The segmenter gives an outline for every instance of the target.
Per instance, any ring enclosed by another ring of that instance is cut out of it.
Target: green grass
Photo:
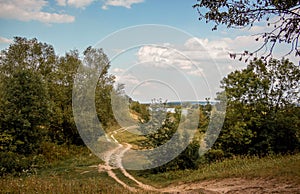
[[[0,193],[113,193],[132,193],[125,189],[113,179],[108,176],[106,172],[98,173],[96,165],[103,162],[91,153],[87,148],[79,147],[72,147],[68,149],[64,148],[59,149],[53,146],[47,145],[52,151],[52,155],[49,151],[48,159],[52,161],[48,164],[45,164],[33,174],[29,174],[19,177],[7,176],[1,178],[0,185]],[[159,188],[182,183],[186,183],[197,182],[205,180],[221,179],[228,178],[244,178],[249,179],[258,178],[267,179],[271,178],[281,181],[288,181],[300,185],[300,154],[295,155],[277,156],[270,156],[262,158],[254,157],[237,157],[232,159],[228,159],[208,165],[202,165],[198,170],[188,170],[168,172],[159,174],[150,174],[143,171],[129,171],[132,175],[142,182]],[[119,170],[113,170],[119,178],[130,186],[136,186],[136,183],[121,174]]]
[[[103,163],[100,159],[93,155],[87,148],[79,147],[72,147],[69,149],[57,149],[53,144],[48,159],[52,162],[44,164],[42,168],[36,170],[36,173],[32,174],[26,174],[19,177],[14,177],[9,175],[1,178],[0,185],[0,193],[110,193],[132,193],[125,190],[122,186],[117,183],[105,173],[98,173],[96,165]]]
[[[146,137],[141,135],[137,135],[127,131],[124,131],[120,132],[116,134],[114,134],[114,137],[121,143],[127,143],[132,145],[133,147],[133,149],[138,149],[140,146],[140,142],[147,139]]]
[[[202,165],[199,169],[195,170],[189,170],[175,171],[158,174],[147,174],[140,172],[133,172],[137,178],[144,183],[153,185],[157,187],[165,187],[171,184],[186,183],[201,181],[206,180],[218,179],[231,178],[243,178],[250,179],[257,178],[270,179],[268,178],[276,179],[280,181],[287,181],[295,183],[300,185],[300,153],[295,155],[279,156],[270,156],[262,158],[254,157],[238,157],[231,159],[225,159],[224,161],[218,162],[211,164]]]
[[[95,156],[85,147],[73,147],[68,148],[64,146],[57,147],[53,144],[48,144],[44,147],[50,148],[47,158],[51,162],[44,164],[38,169],[36,169],[35,173],[28,173],[18,177],[10,175],[1,178],[0,183],[0,193],[60,193],[64,194],[75,193],[106,193],[110,194],[131,193],[113,179],[105,172],[98,172],[97,165],[104,162]],[[116,170],[113,170],[121,180],[130,186],[136,187],[137,184],[123,175],[117,168]],[[146,192],[150,194],[154,192]]]
[[[1,189],[0,190],[1,193],[130,193],[125,190],[119,185],[108,178],[103,177],[99,177],[82,179],[66,179],[59,176],[42,177],[38,176],[32,176],[24,178],[6,178],[1,180],[0,185]]]

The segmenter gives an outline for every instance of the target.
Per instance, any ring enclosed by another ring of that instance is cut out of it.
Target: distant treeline
[[[174,106],[189,105],[206,105],[208,103],[212,105],[214,105],[218,102],[216,101],[169,101],[171,102],[167,101],[165,104],[168,106]],[[150,103],[140,103],[142,104],[149,105],[152,103],[148,102]]]

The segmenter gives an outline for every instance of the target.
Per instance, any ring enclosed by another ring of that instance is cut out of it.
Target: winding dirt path
[[[111,163],[114,155],[121,149],[123,149],[123,147],[120,143],[119,146],[116,148],[107,152],[104,157],[105,163],[104,165],[98,165],[98,172],[101,172],[106,171],[108,175],[125,188],[133,192],[134,192],[138,191],[134,188],[129,186],[117,177],[115,173],[111,170],[117,168],[111,165]]]
[[[126,171],[122,164],[122,158],[127,151],[131,149],[132,146],[129,144],[122,145],[114,138],[114,134],[125,131],[128,128],[121,128],[119,129],[114,131],[109,135],[110,141],[113,141],[119,145],[115,149],[111,150],[104,154],[104,158],[105,164],[103,165],[98,165],[98,171],[101,172],[106,171],[110,177],[117,181],[120,184],[130,191],[136,192],[139,191],[135,188],[128,185],[118,178],[114,172],[111,170],[117,168],[121,170],[121,171],[124,175],[125,176],[136,183],[141,189],[145,190],[158,191],[157,189],[149,185],[147,185],[139,181]]]
[[[227,178],[225,179],[217,180],[205,181],[194,183],[190,183],[179,185],[169,187],[162,190],[163,192],[170,193],[194,193],[215,194],[255,194],[277,193],[284,194],[295,194],[300,193],[300,186],[294,183],[286,183],[273,179],[254,179],[232,178]]]
[[[127,151],[131,149],[132,146],[130,144],[126,144],[122,145],[114,138],[114,134],[125,131],[128,128],[121,128],[115,131],[114,131],[107,137],[119,145],[115,148],[106,152],[104,158],[105,163],[103,166],[102,164],[98,165],[98,172],[107,172],[108,175],[120,184],[125,188],[132,192],[141,193],[141,189],[145,191],[151,191],[165,193],[176,193],[195,194],[199,193],[210,194],[239,194],[237,193],[249,194],[256,193],[254,194],[271,193],[290,193],[295,194],[300,193],[300,186],[294,183],[286,183],[273,179],[253,179],[233,178],[229,178],[218,180],[204,181],[193,183],[187,183],[168,186],[167,188],[158,189],[152,186],[144,184],[136,179],[130,174],[125,169],[122,164],[122,158]],[[120,169],[124,176],[131,180],[137,184],[138,188],[130,186],[118,178],[116,174],[112,170],[114,169]]]

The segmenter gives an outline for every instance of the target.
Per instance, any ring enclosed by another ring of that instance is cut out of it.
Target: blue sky
[[[220,90],[218,86],[221,79],[231,71],[245,67],[244,63],[229,59],[228,52],[248,50],[253,50],[260,45],[254,41],[254,34],[267,29],[262,25],[257,25],[250,29],[238,30],[231,30],[221,27],[216,31],[211,31],[213,24],[207,24],[203,21],[198,21],[198,12],[191,7],[197,0],[69,0],[0,0],[0,49],[6,49],[12,41],[13,37],[18,36],[29,38],[36,38],[40,41],[53,45],[58,55],[64,55],[68,50],[78,49],[80,53],[89,46],[101,46],[112,60],[110,72],[117,76],[117,82],[126,84],[126,92],[138,100],[146,102],[155,97],[161,97],[170,101],[175,100],[202,100],[207,97],[214,98],[214,94]],[[283,51],[286,47],[282,46],[274,52],[280,57],[284,55]],[[163,31],[171,34],[166,36],[158,34]],[[114,33],[120,38],[114,43]],[[140,31],[147,28],[146,32]],[[294,62],[299,60],[293,58]]]
[[[144,24],[161,24],[174,26],[182,29],[197,36],[203,34],[211,35],[209,27],[198,22],[197,17],[197,12],[192,7],[196,0],[175,0],[171,1],[153,0],[110,0],[112,1],[73,0],[61,1],[67,4],[64,6],[59,6],[58,1],[30,0],[11,0],[13,1],[0,0],[0,22],[1,28],[0,33],[0,37],[7,39],[11,39],[15,36],[21,36],[30,38],[34,37],[41,41],[46,42],[53,45],[59,54],[64,54],[64,52],[75,48],[81,51],[89,45],[93,45],[107,35],[117,30],[130,26]],[[53,15],[49,17],[53,17],[47,20],[42,17],[35,16],[39,12],[62,15],[59,20]],[[8,3],[15,7],[15,9],[2,11]],[[19,9],[25,12],[24,14],[33,15],[32,17],[24,18],[20,13]],[[26,8],[26,2],[31,2],[30,6],[34,6],[37,8]],[[0,48],[4,48],[8,45],[2,42]],[[12,14],[4,14],[9,11]],[[106,9],[102,8],[106,5]]]

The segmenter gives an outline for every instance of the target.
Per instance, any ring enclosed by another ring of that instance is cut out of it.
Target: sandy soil
[[[292,183],[285,183],[272,179],[268,180],[264,179],[254,179],[250,180],[239,178],[228,178],[228,179],[205,181],[195,183],[181,184],[181,185],[170,187],[164,189],[161,191],[168,193],[188,193],[190,194],[194,193],[214,194],[241,194],[239,193],[248,194],[276,193],[291,194],[295,194],[300,193],[300,186]]]
[[[210,194],[254,194],[272,193],[289,194],[295,194],[300,193],[300,185],[296,185],[295,183],[281,182],[277,180],[273,179],[254,179],[230,178],[218,180],[203,181],[199,182],[173,185],[160,189],[154,188],[153,186],[147,185],[137,180],[130,174],[126,171],[122,165],[122,158],[125,153],[131,148],[131,145],[127,144],[124,145],[120,144],[115,149],[108,151],[105,155],[105,165],[98,165],[98,171],[101,172],[106,171],[108,175],[114,179],[125,188],[133,192],[141,193],[144,191],[152,191],[164,193],[172,193],[195,194],[199,193]],[[128,185],[118,178],[112,169],[119,168],[124,175],[136,183],[138,188],[133,187]],[[117,142],[111,134],[111,140]],[[120,131],[120,129],[115,131],[116,133]]]

